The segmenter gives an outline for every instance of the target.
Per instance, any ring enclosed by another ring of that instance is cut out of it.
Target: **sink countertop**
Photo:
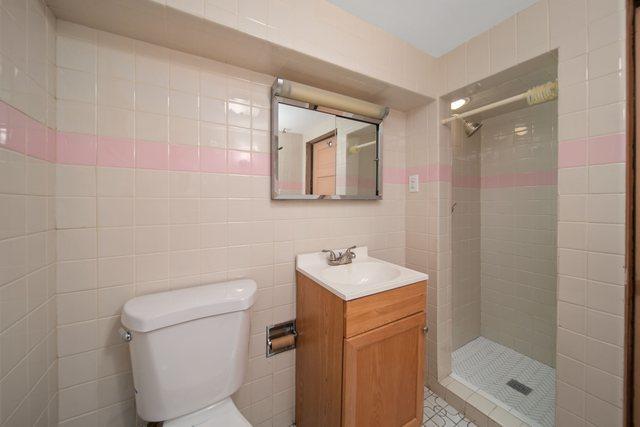
[[[428,275],[420,272],[368,256],[367,246],[359,247],[352,251],[357,255],[352,263],[339,266],[329,266],[327,262],[327,254],[320,252],[296,255],[296,270],[310,278],[343,300],[347,301],[412,284],[421,281],[428,280]],[[380,263],[379,270],[386,268],[390,271],[397,270],[399,274],[392,278],[379,280],[374,280],[367,284],[365,279],[363,283],[342,283],[326,277],[327,269],[342,269],[347,275],[355,268],[361,267],[364,271],[368,266]]]

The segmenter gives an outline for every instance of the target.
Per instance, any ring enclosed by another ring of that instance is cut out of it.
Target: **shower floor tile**
[[[504,408],[533,426],[552,427],[555,421],[555,369],[483,337],[479,337],[461,347],[452,353],[452,377],[474,389],[498,405]],[[527,396],[508,386],[507,382],[512,378],[533,389]]]

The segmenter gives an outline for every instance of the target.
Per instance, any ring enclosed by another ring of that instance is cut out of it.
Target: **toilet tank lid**
[[[122,324],[130,330],[140,332],[147,332],[189,321],[222,314],[249,309],[254,303],[257,286],[255,281],[248,279],[237,280],[140,296],[129,300],[123,307],[121,318]]]

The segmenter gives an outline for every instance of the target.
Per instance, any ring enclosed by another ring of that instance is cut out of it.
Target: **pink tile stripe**
[[[166,143],[143,141],[135,141],[135,164],[136,168],[162,170],[168,170],[169,164],[169,147]]]
[[[626,161],[626,133],[620,133],[618,134],[608,135],[597,137],[593,137],[589,139],[588,150],[589,165],[597,165],[615,163],[622,163]]]
[[[271,158],[270,154],[264,153],[251,153],[251,174],[261,176],[270,176],[270,168]]]
[[[57,163],[76,165],[96,165],[96,160],[97,144],[95,136],[82,134],[72,133],[58,132],[56,144],[57,148]]]
[[[419,177],[419,182],[436,182],[440,181],[445,182],[450,182],[452,179],[452,169],[451,165],[441,164],[429,164],[427,165],[414,166],[406,168],[405,181],[406,183],[408,180],[408,176],[417,174]]]
[[[26,150],[25,154],[43,160],[48,160],[48,152],[47,127],[43,124],[34,120],[30,120],[27,124],[26,131]]]
[[[200,149],[200,171],[204,172],[219,173],[226,173],[227,169],[227,150],[215,147],[201,146]]]
[[[0,100],[0,147],[47,161],[73,165],[91,165],[115,167],[186,171],[195,171],[266,176],[270,174],[270,155],[266,153],[255,153],[204,146],[199,147],[168,144],[159,142],[139,141],[123,138],[113,138],[67,132],[57,132]],[[420,182],[453,182],[454,186],[475,186],[490,187],[512,185],[551,185],[556,183],[556,173],[540,172],[488,177],[483,177],[480,184],[475,177],[452,177],[451,165],[432,164],[402,168],[384,168],[383,182],[389,184],[406,184],[409,175],[418,174]],[[609,135],[559,142],[558,165],[561,168],[626,162],[626,142],[624,132]]]
[[[134,161],[135,156],[133,140],[121,138],[99,137],[97,143],[97,166],[133,168],[135,164]]]
[[[534,186],[557,185],[557,170],[552,170],[550,171],[542,171],[526,173],[512,173],[481,177],[481,188],[494,188],[515,187]]]
[[[169,146],[169,169],[173,171],[185,171],[194,172],[199,171],[200,166],[198,146],[173,144]]]
[[[54,162],[56,159],[56,138],[55,131],[47,127],[39,121],[32,118],[4,102],[0,101],[0,147],[39,159]]]
[[[452,179],[453,187],[477,188],[480,188],[481,184],[481,180],[479,176],[460,176],[454,175]]]
[[[617,133],[608,135],[568,141],[562,141],[559,143],[558,160],[558,168],[565,168],[616,163],[622,163],[626,161],[626,133]]]
[[[303,187],[302,183],[298,182],[288,181],[279,181],[278,184],[279,188],[283,190],[296,191],[302,191]]]
[[[249,152],[234,150],[227,150],[227,172],[233,174],[251,175],[251,153]]]
[[[564,168],[582,166],[586,165],[587,159],[587,139],[578,139],[580,140],[564,141],[559,142],[558,149],[558,168]]]

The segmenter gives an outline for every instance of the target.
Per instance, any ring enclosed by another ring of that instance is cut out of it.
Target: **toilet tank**
[[[255,300],[256,283],[252,280],[245,279],[141,296],[128,301],[124,306],[121,318],[123,326],[131,333],[130,352],[135,391],[136,407],[139,416],[146,421],[164,421],[196,411],[229,397],[242,385],[247,366],[250,323],[249,309]]]

